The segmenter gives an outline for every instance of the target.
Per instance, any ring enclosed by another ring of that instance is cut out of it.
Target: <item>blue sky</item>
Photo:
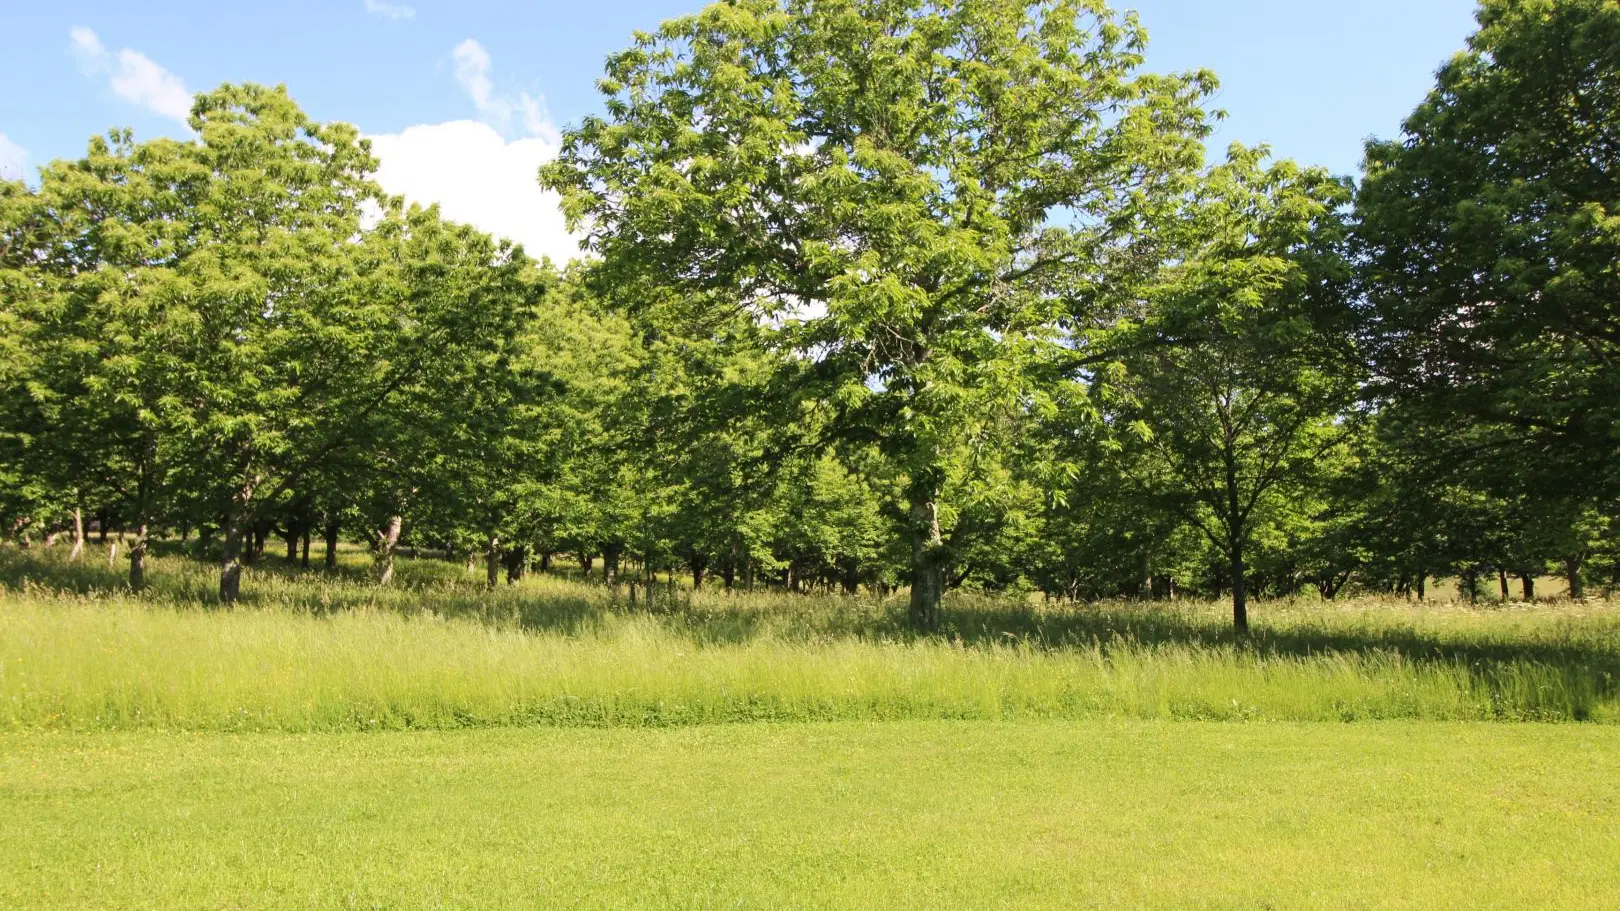
[[[386,188],[416,199],[443,203],[446,214],[523,241],[535,252],[564,257],[572,249],[553,207],[533,185],[534,166],[554,151],[556,131],[599,107],[594,87],[604,55],[626,45],[631,31],[701,7],[702,0],[607,0],[507,3],[478,0],[298,0],[273,4],[214,2],[36,2],[8,4],[0,22],[0,169],[15,177],[48,160],[81,154],[88,137],[115,125],[134,127],[138,137],[184,134],[184,95],[228,81],[283,83],[314,118],[354,122],[376,141]],[[1402,119],[1429,89],[1435,67],[1462,47],[1473,25],[1474,0],[1117,0],[1116,7],[1136,8],[1152,37],[1148,66],[1161,71],[1209,66],[1223,82],[1216,104],[1230,115],[1214,144],[1269,142],[1277,154],[1355,174],[1365,137],[1395,135]]]

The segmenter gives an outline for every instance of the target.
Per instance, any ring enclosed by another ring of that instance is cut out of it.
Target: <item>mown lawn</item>
[[[5,908],[942,908],[1613,908],[1620,893],[1620,727],[1413,722],[1236,724],[1095,719],[1079,722],[888,722],[597,730],[558,728],[313,734],[15,733],[0,735],[0,903]]]

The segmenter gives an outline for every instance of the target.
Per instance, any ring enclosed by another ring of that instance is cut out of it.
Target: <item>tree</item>
[[[1620,49],[1620,6],[1610,0],[1484,0],[1467,50],[1440,69],[1435,88],[1406,122],[1401,140],[1370,143],[1356,211],[1366,293],[1362,327],[1375,367],[1374,395],[1420,413],[1420,420],[1457,429],[1438,438],[1453,466],[1515,450],[1533,457],[1516,459],[1527,487],[1575,485],[1596,496],[1614,496],[1620,397],[1620,255]]]
[[[190,145],[168,139],[136,145],[128,131],[118,131],[92,141],[85,158],[44,167],[19,265],[31,276],[32,294],[27,303],[28,346],[34,360],[29,395],[42,423],[30,469],[34,478],[62,496],[71,496],[78,529],[88,497],[99,499],[105,529],[108,506],[118,505],[136,534],[128,555],[130,587],[142,588],[149,527],[169,499],[186,410],[175,394],[179,378],[192,364],[191,332],[200,314],[186,296],[176,265],[198,250],[191,199],[182,191],[198,177]]]
[[[1184,226],[1183,255],[1148,293],[1146,319],[1120,329],[1125,373],[1116,425],[1125,431],[1127,468],[1142,489],[1157,489],[1184,519],[1203,533],[1224,559],[1236,631],[1246,634],[1250,553],[1257,528],[1297,509],[1328,455],[1347,440],[1346,411],[1356,395],[1355,361],[1333,319],[1346,275],[1339,207],[1349,199],[1345,184],[1318,169],[1300,169],[1289,161],[1262,168],[1264,151],[1234,147],[1226,164],[1216,168],[1189,201]]]
[[[805,390],[836,411],[827,425],[846,438],[873,440],[907,477],[904,497],[911,542],[911,616],[922,627],[936,624],[950,556],[945,542],[957,512],[942,494],[971,477],[999,417],[1040,393],[1028,370],[1061,342],[1070,319],[1167,194],[1200,164],[1206,121],[1199,102],[1215,85],[1207,72],[1172,77],[1139,74],[1146,36],[1133,16],[1118,17],[1099,0],[935,2],[928,0],[728,0],[668,23],[607,61],[605,117],[589,117],[566,135],[559,159],[542,169],[542,183],[560,192],[572,224],[585,227],[607,278],[687,332],[714,333],[737,321],[777,326],[776,340],[804,361]]]

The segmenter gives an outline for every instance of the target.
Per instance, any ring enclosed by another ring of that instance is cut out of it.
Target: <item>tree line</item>
[[[1239,145],[1206,165],[1214,74],[1145,72],[1141,23],[1097,0],[726,0],[646,32],[605,64],[602,113],[582,120],[537,179],[558,194],[589,255],[565,269],[380,191],[369,146],[350,125],[311,122],[282,88],[230,84],[195,99],[189,139],[140,141],[118,129],[25,182],[0,183],[0,516],[15,542],[70,534],[77,558],[88,527],[127,531],[129,584],[141,588],[151,538],[175,535],[219,563],[222,602],[274,537],[307,566],[311,539],[367,542],[385,585],[402,542],[481,564],[490,586],[566,556],[610,585],[629,573],[683,572],[695,586],[908,590],[913,623],[937,626],[943,592],[961,585],[1068,599],[1230,596],[1240,632],[1250,597],[1359,590],[1421,596],[1435,577],[1458,577],[1466,594],[1561,575],[1576,599],[1620,573],[1613,540],[1620,395],[1620,5],[1610,0],[1484,0],[1468,50],[1447,62],[1396,140],[1369,142],[1360,182]]]

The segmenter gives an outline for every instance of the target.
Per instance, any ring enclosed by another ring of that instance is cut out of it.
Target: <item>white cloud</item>
[[[16,180],[24,177],[27,170],[28,155],[27,151],[10,140],[4,133],[0,133],[0,179]]]
[[[557,132],[550,120],[543,98],[520,91],[515,97],[496,94],[491,80],[492,60],[486,49],[474,39],[467,38],[452,50],[456,80],[468,94],[481,118],[503,132],[510,130],[515,117],[521,118],[523,131],[528,135],[542,137],[555,144],[558,140]]]
[[[396,21],[413,19],[416,12],[414,8],[406,5],[387,2],[387,0],[364,0],[364,7],[368,13],[380,16]]]
[[[160,115],[185,122],[189,119],[193,98],[181,79],[139,52],[127,48],[114,53],[107,50],[93,30],[78,25],[70,30],[70,50],[86,76],[108,76],[110,88],[120,97]]]
[[[556,194],[543,191],[537,183],[537,168],[557,155],[561,138],[540,97],[523,92],[510,95],[499,93],[491,76],[493,65],[489,52],[475,40],[469,38],[453,48],[454,78],[468,95],[480,119],[411,126],[397,134],[369,136],[380,165],[376,180],[388,192],[422,204],[438,203],[445,218],[472,225],[491,234],[519,242],[532,257],[547,256],[560,265],[581,256],[577,239],[568,233]],[[515,128],[523,133],[519,139],[506,138]]]
[[[386,191],[423,204],[439,202],[443,216],[520,243],[531,256],[547,256],[560,265],[581,255],[576,241],[567,231],[556,194],[543,191],[537,183],[538,166],[557,155],[557,142],[537,135],[508,142],[488,123],[467,120],[409,127],[397,134],[369,136],[380,165],[376,178]]]

